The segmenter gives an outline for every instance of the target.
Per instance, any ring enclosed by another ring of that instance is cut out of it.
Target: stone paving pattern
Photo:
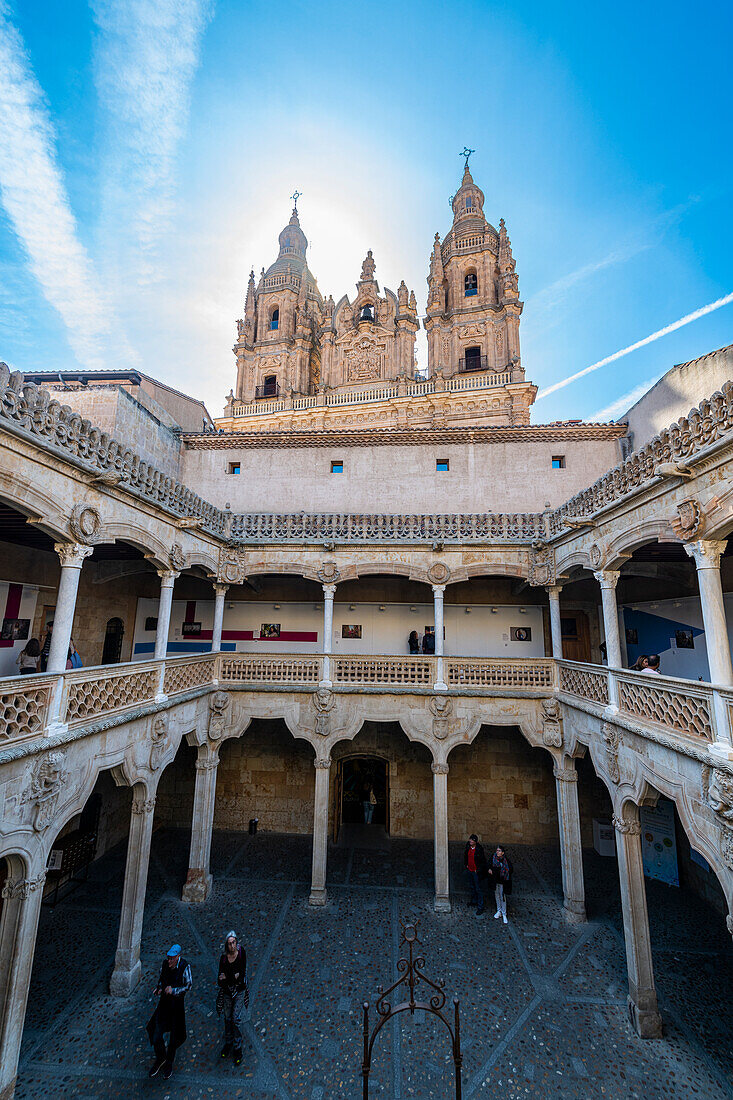
[[[323,909],[309,909],[310,838],[215,833],[212,849],[213,895],[203,907],[185,905],[179,900],[187,866],[188,838],[183,831],[159,830],[154,835],[142,949],[143,982],[130,998],[118,1001],[106,993],[116,944],[125,848],[122,844],[93,865],[87,882],[42,914],[16,1096],[21,1100],[40,1097],[245,1097],[251,1100],[326,1100],[361,1097],[361,1003],[395,980],[401,919],[418,919],[429,975],[445,979],[449,1008],[453,993],[460,995],[464,1100],[561,1097],[570,1100],[680,1100],[696,1097],[733,1098],[733,1019],[729,1009],[733,975],[733,950],[721,916],[691,894],[653,882],[647,884],[656,976],[666,1033],[661,1041],[640,1041],[627,1022],[625,959],[615,861],[585,853],[589,923],[570,926],[562,917],[559,852],[551,848],[512,848],[516,882],[506,927],[493,919],[493,905],[480,918],[466,906],[461,845],[451,847],[454,912],[441,916],[432,911],[432,845],[428,842],[391,840],[385,850],[332,847],[329,853],[329,905]],[[448,1034],[434,1018],[404,1014],[383,1029],[375,1049],[370,1096],[387,1100],[446,1100],[455,1094]],[[178,1053],[174,1076],[167,1082],[146,1078],[152,1055],[144,1027],[155,1004],[151,994],[165,948],[178,940],[193,968],[194,988],[187,998],[188,1040]],[[232,926],[239,932],[248,950],[251,1002],[241,1067],[218,1060],[222,1030],[214,1009],[216,968],[223,935]]]

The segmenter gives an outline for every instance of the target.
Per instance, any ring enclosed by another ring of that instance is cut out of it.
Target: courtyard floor
[[[447,996],[460,996],[464,1100],[562,1097],[566,1100],[680,1100],[694,1097],[733,1098],[733,948],[722,916],[688,893],[650,881],[648,895],[658,992],[665,1029],[663,1040],[642,1042],[627,1023],[625,962],[615,861],[585,855],[589,923],[572,927],[562,918],[559,853],[551,849],[514,847],[515,881],[507,927],[494,920],[491,904],[480,918],[468,907],[461,871],[462,846],[452,846],[453,913],[439,916],[432,911],[432,844],[392,840],[386,850],[339,847],[329,851],[329,906],[309,909],[310,838],[216,833],[212,849],[213,895],[205,905],[193,908],[179,901],[187,864],[188,836],[163,829],[154,834],[143,943],[143,982],[128,1000],[115,1000],[106,993],[117,937],[125,844],[92,865],[89,881],[41,917],[16,1096],[22,1098],[244,1097],[253,1100],[330,1100],[361,1097],[362,1001],[374,1004],[378,987],[395,981],[401,920],[419,919],[428,975],[445,979]],[[437,1021],[402,1015],[384,1028],[377,1042],[369,1095],[387,1100],[448,1100],[455,1095],[448,1034]],[[164,950],[177,940],[192,965],[194,986],[187,998],[188,1042],[179,1050],[172,1079],[147,1080],[151,1054],[144,1027],[154,1007],[153,990]],[[223,935],[235,927],[248,951],[251,1002],[241,1067],[220,1061],[221,1027],[214,1008],[216,971]]]

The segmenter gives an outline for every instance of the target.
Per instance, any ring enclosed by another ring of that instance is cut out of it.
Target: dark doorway
[[[380,826],[385,832],[389,832],[389,787],[388,762],[380,757],[364,755],[354,755],[339,762],[337,781],[337,824]]]
[[[115,663],[119,663],[121,659],[122,644],[124,633],[124,624],[121,618],[117,617],[109,618],[107,623],[101,664],[105,665]]]
[[[580,611],[564,612],[561,618],[561,629],[563,657],[568,660],[583,662],[591,662],[590,636],[588,618],[587,613]]]
[[[465,371],[477,371],[482,369],[483,365],[480,347],[467,347],[464,352],[465,360]]]

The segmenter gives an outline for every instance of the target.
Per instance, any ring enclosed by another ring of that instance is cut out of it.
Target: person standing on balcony
[[[506,896],[512,892],[513,865],[507,856],[503,846],[498,845],[492,858],[491,871],[495,885],[495,895],[497,908],[494,915],[495,919],[502,918],[504,924],[508,924],[506,912]]]
[[[646,674],[660,674],[660,657],[656,654],[651,654],[646,659],[647,663],[645,667],[639,670]]]
[[[217,1013],[224,1016],[224,1045],[219,1055],[224,1059],[232,1052],[235,1065],[240,1065],[242,1060],[242,1033],[240,1027],[243,1007],[249,1007],[249,993],[246,972],[247,961],[245,949],[239,944],[236,932],[230,931],[226,936],[223,953],[219,960],[218,992],[216,1004]]]
[[[422,652],[427,655],[435,653],[435,636],[434,629],[427,625],[422,642]]]
[[[648,666],[649,657],[645,654],[641,654],[637,659],[635,663],[631,666],[630,670],[635,671],[641,672],[646,670]]]
[[[17,657],[16,662],[19,666],[21,675],[35,674],[38,670],[38,666],[41,649],[39,641],[35,638],[31,638],[27,644]]]
[[[147,1075],[152,1078],[162,1069],[162,1077],[167,1080],[172,1076],[175,1052],[186,1040],[184,995],[192,988],[191,967],[182,955],[181,945],[174,944],[168,951],[162,965],[158,983],[153,993],[160,998],[157,1006],[147,1025],[147,1031],[155,1052],[155,1060]],[[165,1034],[169,1034],[168,1046],[165,1045]]]
[[[413,629],[408,636],[408,646],[410,655],[418,655],[420,652],[420,640],[417,631]]]
[[[53,621],[49,621],[46,628],[46,633],[41,650],[39,664],[39,672],[46,672],[52,637],[53,625]]]
[[[482,880],[487,879],[487,863],[484,850],[476,834],[471,834],[464,850],[464,864],[469,880],[471,892],[470,907],[476,906],[477,915],[481,915],[485,910],[481,884]]]

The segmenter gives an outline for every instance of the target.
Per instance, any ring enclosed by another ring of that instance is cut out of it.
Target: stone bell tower
[[[288,397],[292,394],[307,394],[320,373],[320,355],[317,338],[323,311],[323,299],[306,261],[308,241],[300,226],[297,209],[294,205],[290,221],[279,234],[279,255],[267,271],[263,270],[256,286],[253,271],[249,279],[243,320],[238,321],[238,338],[233,350],[237,360],[237,380],[234,398],[248,403],[260,398]]]
[[[461,185],[451,200],[453,224],[442,242],[436,232],[428,277],[429,292],[425,323],[428,339],[429,375],[439,374],[445,379],[482,374],[499,376],[506,384],[502,401],[512,413],[512,421],[521,423],[523,411],[526,417],[536,391],[525,379],[520,356],[519,323],[523,305],[519,298],[516,266],[504,221],[500,221],[498,231],[487,221],[483,211],[485,196],[472,177],[467,157]]]

